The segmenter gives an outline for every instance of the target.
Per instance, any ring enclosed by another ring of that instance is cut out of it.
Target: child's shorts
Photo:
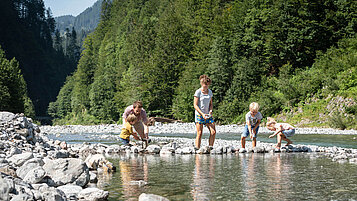
[[[295,129],[291,129],[289,130],[285,130],[281,132],[287,137],[292,137],[295,133]]]
[[[195,122],[201,124],[207,124],[214,123],[213,117],[209,117],[211,118],[205,120],[201,115],[196,115]]]
[[[122,144],[125,145],[129,145],[129,141],[130,143],[129,139],[119,138]]]
[[[249,136],[249,132],[248,125],[245,125],[243,132],[241,136],[244,137],[248,137]],[[256,134],[252,137],[257,137],[257,136],[259,129],[259,125],[256,129]],[[252,130],[254,127],[255,126],[252,126]]]

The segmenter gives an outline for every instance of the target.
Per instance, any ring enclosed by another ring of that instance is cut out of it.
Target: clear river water
[[[117,171],[112,174],[99,175],[98,187],[108,191],[110,195],[109,200],[137,200],[141,193],[150,193],[160,195],[172,200],[357,200],[357,165],[346,162],[344,163],[335,162],[321,153],[257,153],[241,154],[235,153],[220,155],[171,155],[167,156],[135,154],[121,154],[109,159],[117,167]],[[350,148],[357,148],[356,135],[319,135],[295,135],[292,139],[295,144],[304,144],[324,146],[334,146]],[[68,134],[70,135],[49,136],[53,139],[65,140],[69,143],[80,143],[84,142],[113,144],[118,143],[109,138],[102,138],[97,134]],[[239,140],[238,134],[217,134],[217,138],[229,140]],[[182,137],[195,138],[194,134],[162,134],[158,135],[152,134],[152,136]],[[267,134],[260,134],[257,140],[265,142],[275,142],[275,139],[269,139]],[[203,141],[209,136],[205,135]]]

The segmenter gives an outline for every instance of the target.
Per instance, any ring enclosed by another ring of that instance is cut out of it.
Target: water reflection
[[[172,200],[291,200],[303,200],[308,199],[317,200],[336,199],[340,200],[357,199],[357,166],[352,164],[339,164],[321,155],[304,153],[300,154],[287,153],[261,154],[252,153],[248,154],[216,155],[174,155],[166,156],[142,155],[132,155],[119,158],[115,163],[119,165],[118,170],[112,177],[107,177],[109,183],[112,183],[104,188],[110,191],[110,200],[137,200],[141,193],[150,193],[160,195]],[[140,181],[149,182],[145,186],[133,185],[132,181]]]
[[[126,200],[130,200],[131,199],[136,200],[139,195],[144,192],[145,188],[145,186],[148,182],[149,176],[148,165],[148,161],[146,157],[139,157],[135,155],[128,155],[126,159],[122,160],[119,161],[119,167],[120,175],[122,186],[122,192],[123,196]]]
[[[211,195],[209,194],[214,191],[213,190],[214,186],[215,162],[215,157],[211,157],[206,155],[201,155],[197,154],[196,156],[195,154],[195,167],[193,172],[193,176],[192,191],[191,189],[192,194],[192,198],[195,200],[210,200]]]

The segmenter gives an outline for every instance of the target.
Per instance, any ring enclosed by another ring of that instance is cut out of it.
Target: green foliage
[[[210,0],[195,1],[181,0],[115,0],[103,2],[102,19],[95,31],[86,38],[83,53],[71,82],[66,83],[56,101],[50,106],[53,116],[71,121],[76,118],[75,122],[94,118],[99,122],[118,121],[124,108],[136,100],[142,100],[150,116],[161,116],[190,121],[194,120],[193,94],[200,86],[198,78],[202,74],[208,74],[212,79],[214,117],[218,123],[242,123],[250,102],[254,101],[260,103],[263,116],[273,116],[278,113],[295,111],[294,107],[304,107],[304,114],[289,115],[290,120],[298,122],[299,118],[318,119],[320,113],[326,112],[323,108],[326,104],[323,99],[330,94],[335,95],[354,96],[356,89],[356,3],[350,0],[344,1],[315,1],[309,2],[292,0],[282,1],[252,1],[248,0],[234,1]],[[304,103],[314,98],[322,99],[309,105]],[[70,107],[65,108],[63,103],[71,102]]]
[[[339,112],[334,112],[329,119],[329,125],[333,128],[344,130],[345,129],[350,128],[350,127],[353,123],[354,119],[351,117],[345,116]]]
[[[55,29],[55,22],[50,11],[45,9],[44,4],[42,0],[31,1],[15,0],[0,0],[0,30],[2,30],[0,36],[0,43],[2,47],[6,52],[7,59],[16,58],[24,78],[26,82],[28,94],[33,102],[37,115],[41,116],[45,116],[49,102],[54,101],[67,75],[75,70],[75,63],[66,58],[61,51],[56,51],[53,47],[52,35]],[[6,99],[6,93],[2,90],[4,94],[0,95]],[[23,107],[20,107],[16,110],[23,111]]]
[[[33,104],[27,95],[27,88],[18,63],[15,58],[10,61],[6,59],[5,54],[0,45],[0,111],[7,111],[15,113],[24,113],[30,117],[34,117],[35,115]]]

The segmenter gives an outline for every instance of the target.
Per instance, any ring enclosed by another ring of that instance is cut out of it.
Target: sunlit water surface
[[[179,155],[169,156],[124,154],[110,160],[117,166],[118,171],[113,174],[100,176],[99,186],[110,192],[110,200],[137,200],[141,193],[150,193],[160,195],[172,200],[357,200],[357,165],[346,163],[340,163],[334,162],[320,154],[312,153],[280,153],[266,154],[241,154],[219,155]]]
[[[172,200],[357,200],[357,164],[335,162],[320,153],[267,153],[263,154],[255,153],[248,154],[198,155],[152,155],[122,154],[110,159],[117,168],[116,172],[112,174],[99,175],[98,187],[110,191],[109,200],[137,200],[141,193],[150,193],[160,195]],[[326,146],[334,146],[350,148],[357,148],[356,135],[320,135],[296,135],[291,138],[295,144],[300,144]],[[71,134],[67,135],[48,135],[53,139],[65,140],[69,143],[79,143],[83,142],[113,144],[119,143],[111,137],[100,138],[103,134]],[[194,138],[195,134],[181,134],[154,134],[150,136],[163,137]],[[239,140],[239,134],[225,133],[219,133],[216,138],[228,140]],[[259,134],[258,140],[264,142],[275,142],[276,139],[269,139],[267,134]],[[209,135],[205,134],[203,140],[207,139]],[[109,134],[110,137],[118,134]]]

